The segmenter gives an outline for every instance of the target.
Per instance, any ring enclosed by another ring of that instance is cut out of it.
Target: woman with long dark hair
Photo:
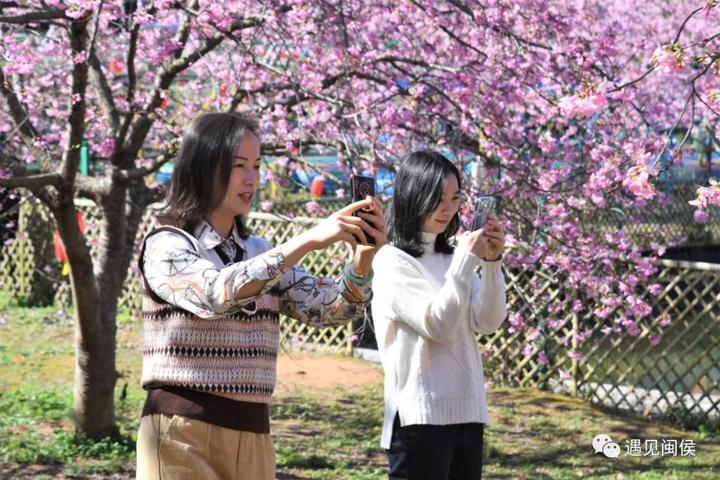
[[[145,287],[143,305],[144,337],[142,385],[148,392],[142,414],[137,443],[137,478],[142,479],[239,479],[266,480],[275,479],[274,449],[269,434],[268,404],[274,388],[281,313],[317,327],[345,323],[362,314],[371,296],[372,261],[376,248],[366,240],[370,235],[378,246],[385,241],[384,217],[379,201],[369,197],[339,210],[321,223],[274,248],[266,239],[251,235],[245,222],[260,182],[260,136],[255,121],[239,113],[211,113],[197,118],[187,130],[178,156],[165,209],[159,217],[162,226],[147,235],[139,259]],[[338,241],[349,241],[355,254],[339,282],[311,276],[295,265],[310,251],[323,249]]]
[[[388,452],[390,479],[475,480],[481,477],[484,426],[488,421],[481,356],[475,338],[475,334],[487,334],[496,330],[506,316],[504,279],[501,270],[500,261],[505,242],[503,228],[495,217],[491,217],[484,228],[458,235],[456,248],[449,241],[458,231],[460,225],[461,177],[456,167],[442,155],[433,151],[420,151],[411,154],[400,166],[395,182],[388,223],[388,244],[380,249],[373,262],[374,272],[372,311],[378,345],[385,373],[385,413],[381,444]],[[480,276],[475,272],[481,266]]]

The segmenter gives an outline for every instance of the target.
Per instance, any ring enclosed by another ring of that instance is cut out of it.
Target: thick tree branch
[[[95,45],[97,37],[100,18],[104,2],[101,2],[95,15],[95,19],[90,43],[90,47],[87,54],[87,60],[90,66],[90,80],[98,94],[99,99],[102,106],[110,120],[111,136],[115,136],[119,127],[119,115],[114,100],[112,90],[96,53]]]
[[[91,198],[97,202],[99,202],[101,197],[107,193],[109,189],[109,182],[106,178],[89,177],[80,175],[76,179],[75,187],[79,195]]]
[[[123,122],[118,133],[115,138],[114,152],[116,152],[113,156],[113,164],[120,157],[119,153],[125,140],[126,136],[131,124],[134,115],[132,103],[134,98],[136,83],[136,77],[134,61],[137,49],[137,44],[139,33],[139,25],[135,25],[131,31],[126,60],[126,66],[128,75],[128,79],[126,93],[126,102],[128,106],[128,110],[124,115]]]
[[[72,82],[71,111],[68,119],[67,138],[59,171],[69,188],[73,185],[79,168],[81,144],[85,133],[86,92],[88,80],[88,62],[74,63],[72,74]],[[87,23],[89,19],[73,22],[69,27],[71,49],[73,57],[78,54],[87,50],[88,46],[88,36]]]
[[[57,187],[61,184],[62,180],[61,176],[56,173],[44,173],[46,174],[41,174],[25,176],[18,176],[7,178],[0,178],[0,188],[26,188],[32,191],[39,190],[47,186],[52,186]]]
[[[13,24],[23,24],[60,19],[69,19],[65,13],[65,10],[55,9],[57,10],[36,11],[24,14],[12,16],[0,16],[0,23]]]

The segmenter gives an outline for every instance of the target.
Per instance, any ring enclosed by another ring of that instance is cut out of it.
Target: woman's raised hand
[[[465,232],[458,237],[458,248],[471,252],[477,256],[487,261],[496,261],[500,259],[505,245],[505,240],[504,229],[496,217],[491,216],[483,227],[477,231]]]
[[[384,243],[386,237],[384,215],[380,202],[372,196],[350,204],[333,213],[319,224],[306,232],[307,238],[312,244],[314,249],[323,249],[338,241],[346,241],[351,244],[354,252],[361,243],[363,249],[376,249]],[[368,236],[373,238],[375,245],[368,245]],[[356,211],[358,216],[353,216]]]
[[[481,231],[488,242],[488,250],[487,255],[482,258],[488,261],[496,261],[501,258],[505,247],[505,235],[504,228],[496,217],[490,216],[485,226],[481,230]]]

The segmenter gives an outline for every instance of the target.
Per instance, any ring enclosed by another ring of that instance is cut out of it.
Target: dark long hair
[[[437,207],[442,197],[445,179],[452,175],[457,178],[458,186],[462,184],[459,172],[452,162],[439,153],[431,150],[423,150],[411,153],[401,164],[395,180],[393,198],[389,211],[389,220],[388,239],[390,243],[414,257],[420,257],[424,251],[421,240],[422,223]],[[445,231],[437,236],[434,247],[436,252],[452,254],[453,249],[448,240],[457,233],[460,225],[459,213],[455,213]]]
[[[257,122],[249,116],[235,112],[204,114],[193,121],[186,131],[175,164],[169,192],[163,210],[157,215],[160,223],[172,225],[189,231],[211,212],[222,201],[227,189],[232,170],[232,163],[239,144],[244,135],[249,132],[260,138]],[[239,214],[236,219],[240,234],[244,238],[250,234]]]

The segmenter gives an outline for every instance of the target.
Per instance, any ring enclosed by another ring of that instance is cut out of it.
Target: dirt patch
[[[382,367],[357,359],[340,355],[317,354],[301,352],[284,352],[278,356],[278,375],[276,391],[275,395],[282,395],[295,388],[299,388],[315,390],[331,390],[338,387],[347,388],[360,387],[381,382],[383,377]]]

